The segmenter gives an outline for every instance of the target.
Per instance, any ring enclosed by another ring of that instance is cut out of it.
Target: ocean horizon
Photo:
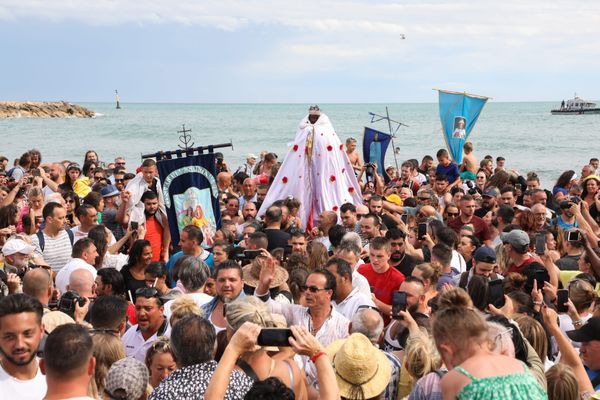
[[[30,148],[39,148],[45,161],[71,160],[81,162],[85,151],[92,149],[97,151],[101,160],[109,162],[119,155],[126,157],[129,169],[138,165],[142,154],[178,149],[178,136],[183,124],[189,129],[195,146],[233,142],[233,148],[220,149],[233,170],[243,161],[247,153],[259,153],[263,150],[273,151],[282,159],[287,154],[289,142],[293,141],[299,121],[307,114],[308,103],[121,103],[121,109],[117,110],[114,102],[72,102],[88,108],[100,115],[90,119],[47,119],[17,118],[0,120],[0,133],[4,139],[1,154],[12,160]],[[550,110],[559,107],[560,102],[502,102],[490,101],[484,108],[469,138],[474,144],[476,157],[480,159],[487,155],[506,157],[506,166],[523,174],[532,169],[539,174],[545,187],[551,187],[558,176],[565,170],[573,169],[578,173],[591,157],[598,157],[599,148],[594,139],[600,131],[600,115],[551,116]],[[421,159],[426,154],[434,156],[438,148],[445,148],[437,103],[317,103],[330,119],[342,141],[351,136],[361,141],[364,126],[388,132],[387,122],[383,121],[371,124],[370,112],[382,115],[387,107],[392,118],[409,126],[399,128],[393,143],[402,150],[397,157],[398,164],[409,158]],[[386,157],[386,165],[396,165],[391,145]]]

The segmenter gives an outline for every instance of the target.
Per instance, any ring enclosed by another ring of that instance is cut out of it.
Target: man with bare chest
[[[474,154],[473,153],[473,146],[472,142],[465,142],[463,149],[464,153],[463,156],[463,160],[460,166],[460,175],[462,180],[475,180],[476,175],[478,170],[478,164]]]
[[[353,168],[356,173],[360,172],[362,168],[362,162],[360,156],[356,150],[357,146],[357,140],[353,138],[348,138],[346,141],[346,153]]]

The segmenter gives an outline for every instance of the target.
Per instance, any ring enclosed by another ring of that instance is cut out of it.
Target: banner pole
[[[386,115],[388,123],[389,131],[391,137],[391,141],[393,149],[393,153],[397,172],[399,175],[399,170],[397,158],[396,153],[396,147],[394,143],[394,133],[392,132],[392,128],[390,119],[389,114],[388,108],[386,105]],[[382,167],[385,173],[385,166],[382,166]]]

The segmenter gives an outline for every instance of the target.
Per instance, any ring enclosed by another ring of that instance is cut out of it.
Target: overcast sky
[[[1,100],[33,100],[112,101],[114,89],[119,89],[123,102],[296,102],[315,103],[338,102],[435,102],[438,98],[432,88],[447,88],[490,96],[496,101],[559,101],[576,93],[590,99],[600,98],[600,43],[600,1],[504,0],[455,1],[429,0],[386,1],[376,0],[352,1],[217,0],[143,0],[0,0],[0,33],[2,37],[0,93]]]

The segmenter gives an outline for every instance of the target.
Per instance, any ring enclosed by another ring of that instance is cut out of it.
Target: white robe
[[[315,226],[320,213],[324,211],[333,211],[339,214],[339,209],[341,205],[348,202],[357,205],[362,204],[362,197],[356,176],[342,144],[326,114],[322,114],[313,126],[308,119],[308,114],[300,123],[296,137],[267,194],[258,214],[263,215],[268,207],[275,201],[292,196],[300,201],[301,205],[298,215],[304,228],[309,221],[312,212],[313,226]]]
[[[134,221],[141,224],[145,223],[144,204],[141,202],[141,198],[144,193],[149,190],[149,185],[144,179],[143,175],[140,171],[127,185],[126,190],[130,192],[131,196],[127,206],[127,213],[129,216],[130,221]],[[163,228],[168,228],[166,209],[164,203],[164,198],[160,181],[157,177],[157,183],[156,187],[158,192],[159,208],[156,215],[157,221],[161,224]]]

